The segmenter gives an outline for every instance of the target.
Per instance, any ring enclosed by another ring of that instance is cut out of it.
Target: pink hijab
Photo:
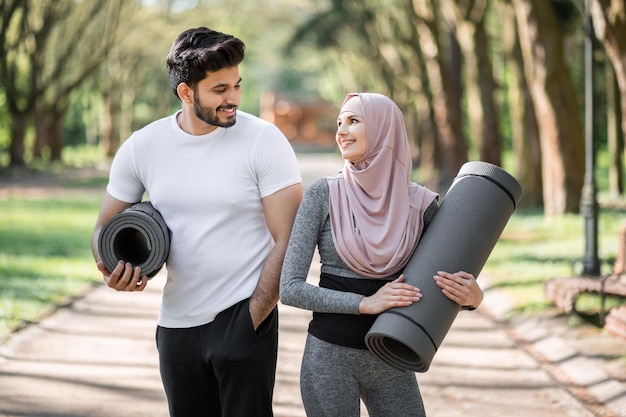
[[[408,139],[402,113],[393,101],[384,95],[372,93],[348,94],[342,105],[342,111],[349,109],[362,116],[365,123],[368,150],[362,159],[354,163],[346,161],[342,174],[328,179],[330,191],[329,210],[334,244],[341,258],[353,271],[370,278],[384,278],[398,272],[405,266],[416,247],[423,229],[423,212],[439,195],[424,187],[410,181],[412,165]],[[360,99],[360,106],[358,100],[350,100],[357,95]]]

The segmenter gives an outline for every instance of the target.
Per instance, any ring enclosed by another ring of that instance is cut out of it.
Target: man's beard
[[[224,108],[225,106],[220,106],[214,111],[208,107],[204,107],[198,100],[196,95],[194,98],[194,107],[193,105],[194,112],[197,118],[201,120],[210,125],[225,128],[233,126],[236,122],[235,116],[232,117],[223,122],[222,122],[217,115],[217,111]],[[235,107],[233,106],[226,106],[228,107]]]

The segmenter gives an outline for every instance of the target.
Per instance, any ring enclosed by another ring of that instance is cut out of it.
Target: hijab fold
[[[398,272],[406,265],[417,245],[423,229],[423,212],[437,198],[437,194],[410,180],[412,165],[409,144],[403,117],[401,111],[393,101],[384,95],[373,93],[347,94],[341,110],[349,109],[362,116],[364,120],[367,139],[367,150],[363,158],[353,163],[346,161],[342,173],[337,176],[328,178],[330,192],[329,209],[333,240],[338,253],[344,262],[355,272],[371,278],[384,278]],[[361,99],[357,100],[351,100],[357,96]]]

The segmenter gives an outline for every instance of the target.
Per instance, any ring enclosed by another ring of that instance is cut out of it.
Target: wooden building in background
[[[260,110],[260,117],[276,125],[285,135],[295,148],[304,148],[312,150],[320,150],[335,149],[335,143],[336,121],[338,112],[337,108],[318,98],[305,100],[299,100],[280,93],[266,93],[261,97]]]

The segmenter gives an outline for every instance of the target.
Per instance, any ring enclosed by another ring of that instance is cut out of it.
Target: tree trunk
[[[563,34],[556,20],[551,3],[544,0],[514,0],[520,41],[525,65],[525,75],[528,81],[535,108],[540,134],[542,162],[544,209],[546,215],[555,216],[569,212],[574,213],[579,211],[584,169],[584,141],[582,123],[574,89],[563,53]]]
[[[43,159],[44,149],[48,146],[50,122],[51,118],[49,109],[47,109],[44,105],[42,96],[36,100],[34,121],[33,121],[35,129],[35,138],[32,153],[33,160],[39,160]]]
[[[435,163],[438,159],[437,151],[438,135],[434,122],[432,108],[432,100],[429,100],[426,94],[415,99],[413,109],[409,112],[414,114],[415,126],[413,126],[413,131],[417,132],[415,141],[417,148],[417,153],[415,156],[416,167],[419,167],[424,185],[434,189],[437,185],[432,183],[434,180],[436,184],[436,176],[437,167]]]
[[[478,82],[480,94],[480,101],[483,114],[480,149],[480,159],[494,164],[500,166],[502,165],[501,153],[502,149],[500,133],[498,105],[496,103],[496,93],[497,87],[494,79],[492,62],[491,62],[488,38],[485,28],[484,18],[476,24],[474,35],[474,42],[476,46],[476,50],[478,71]]]
[[[446,0],[444,10],[449,24],[457,28],[458,40],[463,54],[468,117],[473,138],[479,152],[479,159],[501,166],[501,140],[499,132],[499,114],[496,103],[496,85],[493,74],[493,68],[490,56],[490,45],[485,26],[486,9],[487,5],[486,1],[470,1]]]
[[[415,142],[418,148],[418,153],[416,157],[416,162],[422,175],[421,182],[432,189],[438,189],[437,170],[441,159],[439,145],[441,141],[439,136],[440,132],[437,127],[434,103],[435,102],[427,65],[427,59],[423,50],[420,35],[415,24],[417,20],[414,9],[410,6],[404,15],[408,18],[408,26],[412,28],[410,36],[407,40],[407,44],[414,55],[419,74],[416,79],[415,97],[413,104],[416,125],[414,129],[417,133]]]
[[[43,157],[43,152],[46,146],[48,141],[48,137],[47,133],[48,127],[44,117],[38,113],[37,114],[34,119],[35,131],[35,138],[33,147],[32,152],[32,156],[34,160],[41,160]]]
[[[64,144],[63,129],[63,123],[65,114],[64,112],[56,115],[56,112],[50,121],[48,135],[48,143],[50,150],[50,161],[62,161],[62,153]]]
[[[412,119],[414,124],[411,130],[416,133],[414,140],[417,150],[414,160],[415,166],[419,168],[422,175],[422,181],[427,182],[429,187],[435,188],[437,181],[437,162],[439,159],[438,153],[439,133],[436,127],[434,116],[433,100],[431,92],[430,82],[425,70],[424,71],[420,81],[421,85],[421,94],[416,94],[415,100],[412,100],[411,107],[408,111],[413,115]]]
[[[624,170],[623,166],[624,156],[624,135],[621,126],[622,115],[620,101],[620,93],[615,78],[615,74],[610,65],[606,64],[607,92],[607,135],[608,145],[611,162],[609,169],[609,181],[610,195],[614,198],[619,198],[624,192]]]
[[[125,109],[132,109],[136,96],[136,89],[129,88],[122,91],[121,104],[117,109],[114,109],[118,115],[117,119],[119,123],[118,140],[112,152],[116,152],[122,141],[127,139],[133,132],[133,111],[125,111]]]
[[[446,107],[447,121],[450,127],[452,135],[447,141],[443,143],[443,156],[450,161],[447,172],[451,175],[451,179],[455,176],[462,165],[468,161],[468,149],[466,136],[463,131],[462,90],[462,53],[454,26],[448,26],[446,32],[450,58],[446,60],[445,48],[439,40],[440,36],[437,36],[439,52],[437,56],[438,65],[441,76],[443,90]],[[434,23],[439,25],[437,18]]]
[[[613,68],[619,91],[621,114],[621,124],[622,136],[626,136],[626,13],[624,1],[598,0],[591,1],[591,11],[594,29],[597,38],[603,45]]]
[[[524,76],[523,61],[516,25],[514,9],[511,4],[507,3],[498,3],[497,13],[501,16],[502,39],[504,56],[513,79],[508,84],[508,100],[510,112],[511,134],[513,151],[516,156],[516,176],[524,191],[521,201],[519,206],[534,207],[540,207],[543,203],[541,156],[539,132],[531,95]]]
[[[451,184],[454,177],[463,163],[467,162],[467,145],[461,127],[461,117],[460,86],[454,82],[458,68],[454,69],[444,58],[439,38],[437,15],[427,8],[422,1],[413,0],[413,21],[419,36],[420,45],[424,55],[428,77],[433,97],[433,110],[440,141],[441,159],[438,163],[439,169],[439,191],[444,193]]]
[[[25,150],[25,139],[26,131],[30,117],[27,113],[13,113],[11,116],[11,131],[10,154],[10,167],[22,167],[26,165],[24,156]]]
[[[103,102],[100,122],[103,141],[103,146],[106,156],[111,157],[114,155],[118,148],[120,143],[119,133],[120,129],[119,120],[119,101],[117,98],[118,94],[113,88],[103,95]]]

